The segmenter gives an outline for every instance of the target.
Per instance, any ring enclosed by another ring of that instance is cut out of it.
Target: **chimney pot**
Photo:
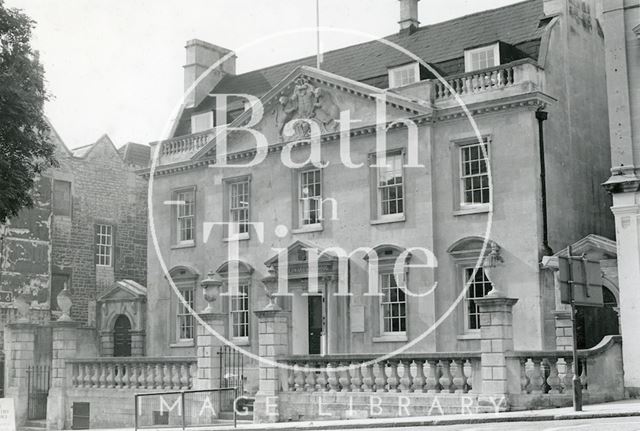
[[[418,2],[421,0],[400,0],[400,19],[399,23],[401,32],[406,31],[412,31],[418,28],[420,24],[418,17]]]

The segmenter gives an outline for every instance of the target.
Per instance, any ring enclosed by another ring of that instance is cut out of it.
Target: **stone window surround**
[[[292,170],[292,219],[294,228],[291,231],[292,234],[299,234],[317,232],[323,231],[324,227],[324,207],[324,202],[322,201],[325,189],[324,182],[324,168],[320,168],[310,163],[310,164],[299,169]],[[301,179],[304,172],[312,171],[313,170],[320,170],[320,196],[321,202],[319,210],[320,210],[320,219],[318,223],[305,225],[302,222],[300,203]]]
[[[194,322],[194,339],[179,339],[177,313],[179,300],[168,281],[166,284],[169,294],[170,313],[168,321],[170,330],[169,332],[170,348],[191,347],[195,346],[196,335],[195,331],[197,327]],[[191,268],[178,266],[171,269],[169,272],[178,290],[193,289],[193,307],[197,309],[197,292],[198,280],[200,276],[196,271]],[[181,274],[176,274],[179,270]]]
[[[191,240],[179,242],[178,234],[178,205],[176,204],[172,205],[171,216],[171,239],[172,249],[195,247],[196,243],[197,228],[197,207],[198,203],[197,194],[197,185],[190,185],[186,186],[182,186],[171,190],[171,197],[172,201],[176,201],[178,193],[182,192],[193,191],[193,239]]]
[[[251,308],[254,302],[251,297],[255,285],[253,278],[254,268],[245,261],[237,260],[238,268],[238,284],[248,283],[249,287],[248,292],[249,297],[248,305],[249,309],[248,322],[248,337],[233,337],[233,333],[231,313],[231,296],[225,295],[221,295],[222,312],[228,317],[228,322],[226,331],[228,331],[227,338],[232,341],[235,345],[242,346],[250,346],[252,337],[254,332],[252,329],[253,321]],[[232,263],[228,261],[222,264],[216,271],[223,280],[223,285],[222,292],[228,292],[229,286],[228,264]]]
[[[451,167],[452,177],[453,216],[462,216],[471,214],[486,213],[490,212],[492,208],[494,196],[493,197],[493,171],[491,153],[493,145],[493,138],[491,133],[482,133],[481,131],[480,136],[486,142],[489,159],[488,164],[489,170],[492,174],[489,178],[490,202],[488,203],[472,205],[462,203],[461,162],[461,148],[467,145],[478,143],[478,139],[475,134],[455,137],[450,140]]]
[[[247,220],[251,224],[251,210],[253,200],[252,191],[252,176],[249,172],[248,174],[239,175],[222,179],[223,189],[223,201],[222,210],[223,208],[222,220],[226,223],[230,223],[230,190],[232,184],[246,181],[248,184],[248,198],[249,202]],[[242,241],[251,239],[250,238],[251,225],[249,225],[247,232],[238,234],[236,240]],[[223,242],[227,242],[230,241],[229,226],[225,226],[224,231]]]
[[[370,210],[371,214],[370,224],[375,225],[391,223],[405,222],[407,211],[406,180],[407,178],[404,166],[406,162],[406,151],[403,146],[398,148],[389,148],[386,152],[386,156],[400,154],[403,160],[402,171],[402,184],[403,206],[403,212],[391,215],[381,215],[380,201],[378,183],[378,168],[374,166],[377,162],[376,152],[372,152],[368,154],[370,190]]]

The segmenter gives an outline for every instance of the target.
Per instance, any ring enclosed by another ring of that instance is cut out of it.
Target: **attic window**
[[[500,53],[499,44],[495,42],[495,44],[467,50],[465,52],[465,71],[470,72],[495,67],[500,64]]]
[[[214,122],[213,111],[205,112],[206,113],[195,114],[191,116],[191,133],[196,133],[204,131],[210,129],[214,127]]]
[[[389,68],[388,72],[389,78],[389,88],[393,88],[405,86],[420,81],[420,72],[418,63],[411,63],[399,67]]]

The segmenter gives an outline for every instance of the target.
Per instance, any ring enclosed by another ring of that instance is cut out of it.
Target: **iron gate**
[[[28,419],[33,420],[46,419],[47,407],[47,400],[50,384],[50,370],[49,366],[30,366],[27,370],[28,404]]]
[[[229,346],[225,345],[220,347],[218,352],[220,364],[219,368],[220,372],[220,388],[237,388],[238,397],[244,395],[244,364],[243,360],[244,356],[238,351]],[[234,398],[234,392],[230,391],[225,391],[220,394],[221,407],[226,409],[233,408]]]

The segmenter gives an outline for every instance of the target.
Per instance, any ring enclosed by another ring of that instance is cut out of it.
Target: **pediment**
[[[429,105],[416,102],[406,97],[336,75],[310,67],[302,66],[296,69],[260,99],[263,109],[261,120],[250,127],[265,136],[269,145],[278,144],[307,139],[316,126],[323,136],[340,133],[339,121],[341,112],[348,111],[352,122],[351,129],[364,129],[378,124],[377,111],[378,100],[383,97],[386,102],[386,123],[431,113],[432,109]],[[248,133],[231,132],[228,138],[228,153],[255,150],[255,138]],[[230,127],[241,127],[249,125],[252,118],[252,110],[248,109],[231,123]],[[194,155],[193,160],[210,155],[215,147],[215,137]]]
[[[617,259],[617,249],[616,242],[607,238],[595,234],[591,234],[578,241],[572,245],[572,252],[573,256],[585,254],[588,259],[601,260]],[[557,256],[568,256],[568,248],[565,248],[554,255]]]
[[[307,264],[307,253],[306,249],[317,249],[320,254],[319,262],[338,262],[338,257],[331,253],[322,253],[323,249],[309,242],[301,240],[297,240],[287,247],[287,256],[289,265],[303,264]],[[278,255],[277,255],[264,262],[266,267],[274,266],[278,267]]]
[[[112,288],[98,298],[97,302],[116,301],[133,301],[146,300],[147,292],[147,288],[132,280],[121,280],[116,282],[115,282]]]

